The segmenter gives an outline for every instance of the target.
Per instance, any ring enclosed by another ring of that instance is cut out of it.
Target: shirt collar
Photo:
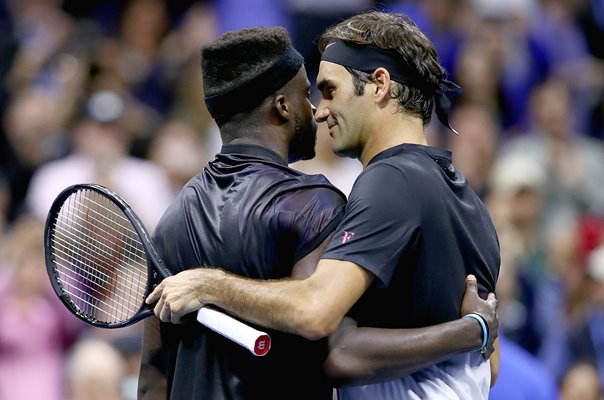
[[[452,161],[452,153],[448,150],[441,148],[416,144],[405,143],[405,144],[398,145],[384,150],[373,157],[369,162],[367,166],[378,161],[400,154],[407,152],[412,152],[421,151],[425,153],[440,164],[442,162],[450,165]]]
[[[262,158],[267,158],[276,163],[286,166],[288,165],[286,161],[281,158],[277,153],[267,148],[261,146],[248,144],[226,144],[222,146],[221,153],[224,154],[240,154]]]

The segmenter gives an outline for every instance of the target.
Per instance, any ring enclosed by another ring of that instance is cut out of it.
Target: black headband
[[[332,38],[324,50],[322,57],[322,61],[332,62],[337,64],[371,74],[378,68],[382,67],[388,70],[392,80],[419,90],[433,98],[436,113],[439,120],[456,134],[458,134],[451,126],[448,119],[451,103],[449,96],[461,93],[461,88],[453,82],[446,80],[446,76],[443,76],[435,87],[420,79],[414,67],[405,62],[399,54],[393,50],[388,50],[369,45],[361,45]]]
[[[239,112],[251,109],[268,96],[282,87],[296,75],[304,63],[304,59],[293,47],[289,46],[287,50],[279,60],[265,71],[234,88],[225,92],[209,96],[205,96],[205,102],[208,110],[214,118],[218,118],[233,115]]]

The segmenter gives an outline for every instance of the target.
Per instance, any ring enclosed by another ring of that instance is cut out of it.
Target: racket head
[[[127,203],[111,190],[97,184],[77,184],[69,187],[62,191],[53,202],[46,220],[44,242],[47,272],[55,293],[72,313],[88,324],[102,328],[120,328],[131,324],[153,314],[144,301],[151,291],[159,273],[167,273],[154,250],[148,233],[139,219]]]

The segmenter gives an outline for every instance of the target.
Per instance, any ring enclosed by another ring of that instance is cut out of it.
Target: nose
[[[322,101],[317,108],[315,110],[315,114],[314,112],[315,119],[318,123],[325,122],[329,116],[331,114],[330,113],[327,107],[323,106],[322,105]]]

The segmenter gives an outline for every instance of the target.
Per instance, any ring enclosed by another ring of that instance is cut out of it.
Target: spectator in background
[[[10,207],[11,197],[11,188],[6,178],[0,170],[0,243],[4,242],[4,238],[7,233],[9,223],[8,219]],[[0,249],[0,257],[3,255]]]
[[[89,98],[86,94],[106,88],[118,93],[128,103],[137,98],[137,110],[128,105],[128,118],[119,118],[130,133],[128,154],[163,161],[176,145],[191,140],[161,133],[155,144],[156,129],[176,119],[192,125],[203,142],[217,136],[216,127],[204,106],[199,75],[199,47],[228,28],[265,24],[288,25],[297,45],[305,54],[311,79],[319,57],[314,45],[318,32],[350,13],[377,6],[411,13],[435,43],[440,58],[451,76],[465,89],[464,103],[469,100],[483,104],[499,126],[497,146],[503,147],[502,155],[512,148],[537,160],[547,172],[541,208],[539,222],[547,227],[541,234],[520,235],[511,218],[530,226],[528,214],[535,190],[520,190],[515,196],[505,196],[491,212],[495,215],[504,208],[505,220],[499,229],[504,265],[498,291],[503,329],[519,344],[534,351],[560,379],[570,365],[565,324],[583,321],[589,303],[587,287],[596,283],[585,275],[586,257],[597,244],[585,245],[585,218],[602,218],[604,210],[596,205],[603,193],[601,144],[604,139],[604,45],[604,10],[602,0],[385,0],[378,3],[372,0],[252,0],[243,7],[240,0],[138,0],[125,2],[94,0],[0,0],[0,135],[0,173],[8,184],[0,190],[0,212],[1,244],[6,244],[17,216],[25,211],[24,202],[31,176],[50,176],[50,162],[69,153],[73,116]],[[428,141],[449,139],[455,155],[466,148],[471,156],[454,159],[474,186],[482,186],[470,171],[478,171],[478,157],[489,135],[478,135],[478,122],[460,118],[452,123],[462,132],[460,138],[428,134]],[[563,132],[561,140],[542,132],[543,121],[528,129],[534,112],[528,108],[536,84],[553,77],[562,80],[565,94],[559,97],[556,90],[539,89],[534,97],[548,98],[538,114],[549,114],[548,130]],[[321,168],[344,190],[358,173],[347,165],[325,159],[319,142],[317,160],[295,166],[310,173]],[[185,173],[170,160],[172,185],[185,179]],[[471,107],[458,103],[459,116],[472,115],[481,120]],[[532,335],[521,334],[522,322],[532,325]],[[526,274],[528,264],[540,267],[530,269],[547,273]],[[575,386],[564,383],[565,399]],[[569,377],[585,377],[585,367]],[[587,114],[590,129],[582,129]],[[82,173],[75,166],[68,176]],[[567,110],[560,112],[559,103],[565,102]],[[596,139],[584,141],[583,132]],[[114,341],[103,331],[102,339]],[[485,168],[476,176],[490,172]]]
[[[549,73],[551,61],[543,45],[536,40],[533,30],[532,22],[537,4],[535,0],[509,0],[505,1],[491,0],[471,0],[477,22],[471,26],[471,30],[467,31],[469,40],[480,42],[486,51],[490,52],[495,65],[494,70],[497,76],[498,101],[501,127],[505,130],[516,130],[526,126],[528,116],[527,109],[531,91]]]
[[[568,84],[573,105],[573,114],[569,116],[577,129],[583,133],[587,130],[586,122],[587,114],[593,106],[593,99],[597,97],[594,88],[601,92],[604,88],[604,76],[602,68],[598,66],[589,50],[587,39],[577,23],[577,7],[574,1],[562,0],[541,0],[539,11],[534,18],[534,32],[537,40],[546,50],[548,56],[552,61],[552,74]]]
[[[74,20],[60,8],[60,0],[21,0],[7,2],[7,8],[11,17],[18,46],[15,57],[5,82],[9,92],[15,95],[20,91],[26,89],[34,80],[38,78],[48,63],[67,43],[74,34]]]
[[[53,292],[45,272],[43,245],[43,223],[32,216],[22,216],[14,224],[8,239],[2,242],[2,257],[0,261],[0,339],[0,399],[21,400],[43,399],[48,400],[64,400],[62,368],[65,361],[64,352],[74,341],[81,328],[81,324],[63,306]]]
[[[593,137],[599,140],[604,140],[604,90],[602,90],[591,112],[589,120],[589,134]]]
[[[216,0],[215,3],[221,32],[231,31],[256,26],[281,26],[287,28],[291,28],[290,13],[285,0],[276,1],[272,0],[247,0],[244,7],[239,0]]]
[[[121,125],[121,118],[125,116],[127,104],[116,92],[100,91],[93,94],[87,103],[85,114],[76,124],[73,135],[74,147],[73,152],[65,158],[46,164],[36,171],[27,194],[27,206],[33,213],[41,218],[45,218],[55,197],[66,187],[73,184],[87,182],[103,184],[121,195],[132,207],[149,230],[152,230],[173,197],[173,193],[165,173],[162,169],[148,161],[128,156],[131,140],[129,132]]]
[[[125,362],[125,372],[121,384],[121,391],[126,400],[133,400],[137,399],[138,378],[141,365],[142,349],[142,342],[140,338],[141,329],[138,335],[134,334],[127,334],[118,336],[109,342],[121,355]]]
[[[174,195],[176,195],[187,182],[202,169],[213,154],[211,149],[212,145],[204,142],[192,125],[181,121],[173,120],[169,120],[159,128],[151,143],[148,155],[148,159],[164,169],[168,177]],[[217,154],[218,150],[214,149]]]
[[[122,388],[126,374],[126,363],[122,356],[116,349],[106,342],[98,339],[84,339],[79,342],[71,349],[66,367],[67,399],[72,400],[134,400],[136,397],[127,397]],[[46,397],[36,397],[41,399]]]
[[[601,400],[601,387],[597,370],[592,364],[580,363],[571,368],[565,376],[561,384],[561,400]]]
[[[464,175],[475,192],[484,200],[488,192],[488,183],[496,153],[499,135],[498,125],[490,109],[480,103],[464,103],[455,108],[451,116],[452,126],[455,126],[460,135],[446,135],[447,147],[452,151],[454,164]]]
[[[166,34],[168,27],[168,16],[165,2],[161,0],[134,0],[127,3],[126,8],[120,16],[117,32],[114,36],[107,36],[100,46],[97,59],[98,75],[102,77],[104,87],[120,91],[127,91],[144,104],[158,112],[162,113],[168,110],[170,98],[169,92],[170,88],[163,80],[162,72],[159,68],[159,55],[160,45]]]
[[[591,253],[588,259],[586,280],[584,281],[583,290],[587,295],[582,311],[569,328],[568,335],[569,364],[573,365],[577,363],[587,363],[598,369],[600,385],[604,386],[604,243]]]
[[[501,99],[498,76],[499,76],[499,68],[496,62],[493,49],[480,41],[470,39],[461,46],[454,68],[454,74],[458,77],[460,84],[463,88],[464,94],[460,101],[467,103],[472,103],[481,104],[489,110],[496,118],[497,124],[501,126],[505,108],[501,103]]]
[[[36,170],[44,164],[65,154],[66,150],[65,136],[61,114],[61,99],[55,93],[38,88],[32,88],[18,92],[5,115],[5,129],[9,158],[4,166],[6,176],[11,188],[11,209],[9,213],[9,220],[13,219],[23,211],[22,206],[31,177]]]
[[[522,154],[512,154],[500,158],[494,164],[490,180],[490,189],[487,204],[497,229],[501,245],[501,253],[506,269],[503,273],[507,286],[499,305],[501,325],[503,331],[512,340],[520,342],[531,352],[536,352],[540,341],[536,336],[534,322],[537,317],[534,313],[534,299],[537,288],[549,273],[547,261],[543,253],[545,248],[545,238],[540,228],[542,214],[543,190],[546,180],[545,170],[534,159]]]
[[[368,10],[376,5],[374,0],[283,0],[287,5],[287,9],[291,16],[291,23],[290,30],[294,46],[301,53],[305,60],[305,67],[312,86],[314,87],[314,81],[317,75],[321,56],[316,47],[317,40],[326,27],[333,25],[340,22],[350,16],[357,13]]]
[[[536,357],[512,341],[508,340],[504,335],[500,335],[500,350],[501,354],[499,375],[497,383],[491,390],[489,394],[489,400],[559,400],[559,395],[557,385],[553,376]]]
[[[591,53],[599,60],[604,61],[604,48],[602,44],[604,41],[604,6],[600,0],[579,0],[571,2],[575,9],[576,21],[585,37]]]
[[[209,3],[196,3],[186,10],[179,24],[166,37],[161,46],[160,53],[162,68],[167,79],[172,82],[172,99],[169,117],[186,121],[192,124],[202,137],[209,137],[214,133],[218,136],[217,128],[209,113],[204,105],[203,85],[199,76],[199,47],[217,37],[219,23],[215,6]],[[196,82],[200,84],[191,84]]]
[[[576,130],[572,123],[573,109],[568,85],[563,80],[551,79],[541,85],[533,92],[531,100],[531,110],[534,120],[534,129],[521,137],[513,139],[504,144],[500,150],[501,154],[524,154],[534,159],[545,169],[547,178],[544,189],[544,215],[545,233],[575,221],[582,213],[589,211],[604,214],[604,169],[601,164],[604,157],[604,148],[601,142],[588,138]]]
[[[453,72],[455,61],[458,55],[459,48],[464,40],[460,14],[463,8],[457,0],[434,0],[412,1],[399,0],[397,1],[385,1],[387,10],[392,11],[405,13],[417,23],[419,27],[435,45],[442,65],[448,71]],[[458,81],[456,76],[452,76],[452,81]]]

